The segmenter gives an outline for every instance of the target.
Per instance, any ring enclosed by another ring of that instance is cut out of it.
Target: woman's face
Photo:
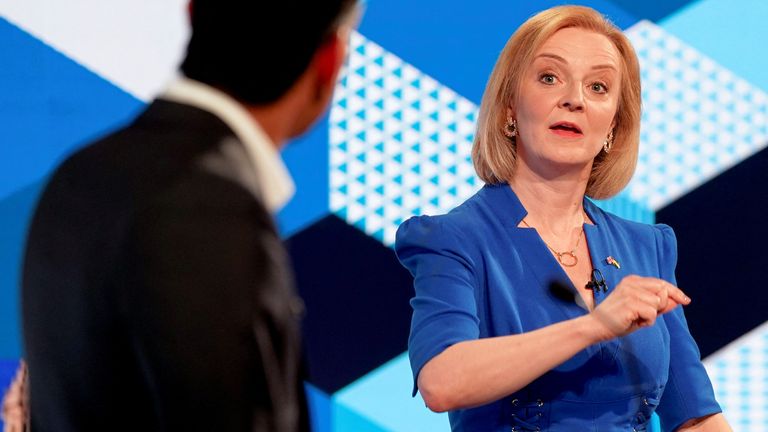
[[[603,35],[579,28],[566,28],[558,31],[549,38],[534,55],[534,59],[524,72],[516,106],[507,113],[517,120],[518,129],[517,146],[519,161],[543,175],[556,173],[577,166],[582,168],[591,167],[592,161],[602,148],[604,142],[613,125],[619,98],[621,82],[620,70],[621,58],[613,43]]]

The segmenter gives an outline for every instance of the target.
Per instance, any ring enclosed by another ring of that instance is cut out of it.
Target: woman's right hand
[[[610,295],[591,312],[591,317],[596,321],[600,339],[607,340],[626,335],[640,328],[652,326],[659,315],[669,312],[680,304],[687,305],[692,301],[678,288],[668,282],[657,278],[631,275],[624,278]]]

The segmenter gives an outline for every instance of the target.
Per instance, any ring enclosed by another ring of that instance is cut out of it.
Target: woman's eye
[[[539,79],[543,83],[551,85],[551,84],[555,84],[556,80],[556,77],[552,74],[542,74]]]
[[[597,93],[607,93],[608,89],[606,85],[602,83],[596,82],[591,85],[591,90]]]

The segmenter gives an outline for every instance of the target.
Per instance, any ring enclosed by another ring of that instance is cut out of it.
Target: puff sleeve
[[[664,431],[673,431],[680,427],[687,420],[721,412],[721,408],[715,399],[711,382],[701,361],[700,352],[688,328],[683,309],[679,306],[663,316],[670,335],[670,362],[668,379],[657,411]],[[677,245],[674,232],[668,225],[657,225],[655,232],[661,278],[677,286],[674,273],[677,260]]]
[[[422,367],[431,359],[453,344],[466,340],[478,339],[479,335],[479,322],[477,311],[475,291],[476,284],[473,261],[467,249],[466,235],[460,235],[458,230],[448,224],[444,217],[421,216],[410,219],[401,225],[396,236],[395,251],[402,264],[410,271],[414,278],[415,297],[411,301],[413,312],[409,341],[409,356],[414,378],[413,395],[417,392],[417,377]]]

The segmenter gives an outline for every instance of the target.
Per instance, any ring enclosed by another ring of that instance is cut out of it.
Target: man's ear
[[[324,40],[316,52],[313,61],[313,67],[315,68],[316,74],[321,85],[325,86],[329,85],[334,86],[339,71],[344,61],[346,54],[347,39],[345,31],[338,30]]]

